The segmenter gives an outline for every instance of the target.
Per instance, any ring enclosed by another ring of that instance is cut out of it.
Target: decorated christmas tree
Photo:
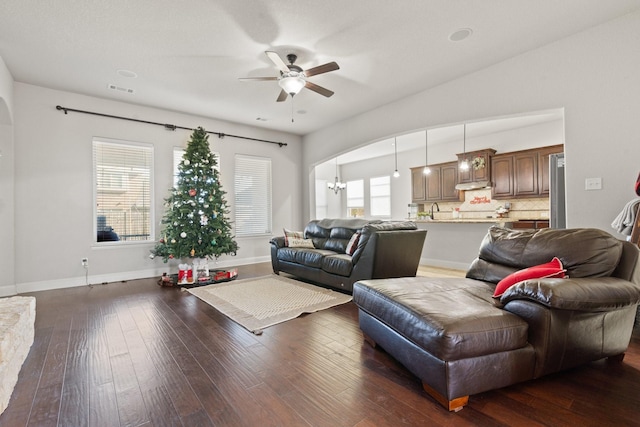
[[[226,217],[229,213],[216,166],[217,162],[210,150],[208,142],[208,135],[204,129],[199,126],[193,133],[178,168],[177,185],[172,189],[169,197],[164,200],[167,210],[162,220],[164,227],[159,242],[151,252],[151,257],[160,256],[166,263],[169,259],[200,258],[217,258],[223,254],[236,254],[238,247],[235,241],[230,224]]]

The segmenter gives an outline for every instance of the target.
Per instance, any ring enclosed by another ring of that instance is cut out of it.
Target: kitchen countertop
[[[501,218],[461,218],[457,219],[436,219],[432,220],[428,219],[423,220],[421,219],[412,219],[411,221],[418,223],[492,223],[496,224],[505,223],[510,223],[517,222],[519,219]]]

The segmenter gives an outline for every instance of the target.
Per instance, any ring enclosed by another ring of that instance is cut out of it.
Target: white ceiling
[[[274,129],[302,135],[483,68],[640,8],[640,0],[408,0],[392,2],[387,0],[327,0],[316,2],[293,0],[181,0],[93,0],[75,1],[1,0],[0,5],[0,55],[16,81],[83,94]],[[279,88],[276,81],[242,82],[241,77],[279,75],[264,53],[268,50],[299,55],[296,64],[305,69],[332,61],[338,62],[340,70],[309,78],[313,82],[336,92],[329,99],[305,89],[292,100],[276,104]],[[460,28],[472,28],[473,34],[464,41],[450,42],[448,36]],[[108,84],[135,90],[130,94],[107,89]],[[135,71],[137,77],[123,77],[117,70]]]

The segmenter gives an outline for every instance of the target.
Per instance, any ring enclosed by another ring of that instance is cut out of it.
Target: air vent
[[[114,84],[108,84],[108,89],[116,91],[125,93],[132,94],[135,92],[134,89],[118,86]]]

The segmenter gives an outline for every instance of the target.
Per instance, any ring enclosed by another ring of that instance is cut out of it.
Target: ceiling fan
[[[304,87],[322,95],[326,97],[331,97],[334,92],[311,82],[307,78],[316,75],[340,69],[336,62],[328,63],[305,70],[294,64],[297,59],[297,55],[291,53],[286,56],[290,64],[287,65],[276,52],[270,51],[265,51],[267,57],[273,62],[280,72],[280,77],[256,77],[242,78],[239,80],[247,80],[268,81],[277,80],[281,90],[276,102],[286,101],[287,95],[295,96]]]

